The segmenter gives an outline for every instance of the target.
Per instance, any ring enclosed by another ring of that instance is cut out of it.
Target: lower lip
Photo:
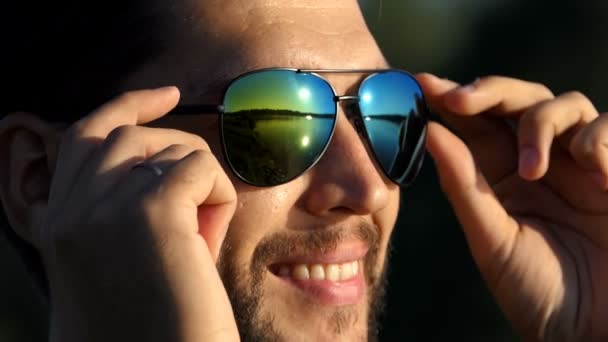
[[[365,287],[364,279],[361,271],[356,276],[346,281],[312,280],[298,280],[291,278],[277,276],[280,280],[303,291],[308,297],[323,305],[330,306],[337,306],[352,305],[360,303],[364,295]]]

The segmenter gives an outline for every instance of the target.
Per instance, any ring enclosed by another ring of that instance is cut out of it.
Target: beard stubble
[[[365,243],[370,248],[364,260],[364,272],[367,289],[368,299],[367,321],[367,341],[377,341],[380,327],[379,322],[384,309],[384,300],[386,284],[386,267],[389,256],[389,245],[381,268],[377,266],[380,248],[379,230],[375,225],[362,221],[354,227],[337,226],[333,228],[310,226],[301,230],[275,233],[263,239],[256,247],[247,267],[239,267],[235,249],[227,242],[223,244],[218,263],[218,270],[228,294],[242,341],[262,342],[271,341],[288,341],[286,337],[281,335],[274,323],[273,314],[262,315],[261,311],[264,300],[263,282],[268,273],[267,265],[279,256],[302,255],[313,252],[322,253],[334,250],[341,242],[355,238]],[[333,333],[338,336],[347,332],[359,320],[358,313],[351,308],[335,310],[329,319],[329,326]]]

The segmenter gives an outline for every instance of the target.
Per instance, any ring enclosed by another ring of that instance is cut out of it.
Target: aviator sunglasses
[[[422,164],[429,112],[420,86],[412,75],[404,71],[394,69],[378,70],[338,70],[272,68],[248,72],[231,81],[224,92],[222,104],[210,105],[178,106],[171,113],[180,115],[220,114],[220,132],[224,156],[235,175],[248,184],[263,187],[283,184],[298,177],[314,166],[323,155],[331,141],[336,126],[339,101],[346,101],[346,111],[353,114],[354,127],[367,142],[376,160],[388,178],[399,185],[405,186],[413,181]],[[337,95],[330,83],[320,75],[329,73],[369,74],[359,86],[357,95]]]

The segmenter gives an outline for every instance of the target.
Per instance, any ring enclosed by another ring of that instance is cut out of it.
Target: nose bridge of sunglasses
[[[337,95],[333,97],[335,102],[346,101],[350,101],[357,102],[361,99],[360,98],[359,96],[349,95],[340,95],[342,96]]]
[[[351,95],[335,95],[334,98],[334,102],[341,106],[347,118],[350,120],[355,117],[356,117],[359,112],[359,105],[360,97]]]
[[[362,117],[359,104],[360,96],[344,95],[342,96],[335,96],[334,101],[338,102],[342,102],[341,106],[345,115],[348,120],[352,122],[355,129],[358,134],[362,136],[365,134],[365,130],[363,126]]]

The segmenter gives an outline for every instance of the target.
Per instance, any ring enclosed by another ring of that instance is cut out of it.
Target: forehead
[[[175,84],[182,90],[182,99],[186,102],[197,102],[206,98],[218,98],[217,91],[233,78],[247,71],[269,67],[322,68],[384,68],[387,63],[369,32],[356,0],[334,0],[330,1],[306,0],[185,0],[182,6],[172,9],[169,14],[173,19],[166,32],[167,47],[165,53],[133,73],[125,82],[125,88],[139,88]]]

